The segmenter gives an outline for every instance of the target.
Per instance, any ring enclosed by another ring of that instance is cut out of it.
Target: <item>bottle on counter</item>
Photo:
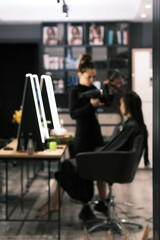
[[[28,155],[32,155],[34,152],[34,146],[32,133],[29,133],[28,136],[27,149]]]
[[[64,93],[64,83],[63,79],[60,79],[58,82],[58,92],[60,93]]]
[[[20,136],[20,141],[19,145],[20,143],[19,147],[20,145],[19,150],[21,151],[25,151],[25,143],[23,131]]]

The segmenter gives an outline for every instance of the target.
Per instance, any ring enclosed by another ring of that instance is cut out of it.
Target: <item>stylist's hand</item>
[[[97,97],[96,99],[92,98],[91,97],[90,102],[93,106],[94,107],[98,107],[100,104],[101,106],[100,101]]]
[[[113,95],[115,91],[111,84],[110,85],[110,80],[106,80],[102,82],[106,85],[108,85],[108,90],[110,95]]]
[[[102,82],[105,84],[108,85],[110,82],[110,80],[106,80]]]

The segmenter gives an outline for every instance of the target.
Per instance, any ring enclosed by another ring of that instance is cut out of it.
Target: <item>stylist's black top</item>
[[[78,85],[74,87],[71,91],[70,95],[69,104],[70,114],[72,118],[76,120],[76,127],[75,148],[75,153],[77,153],[87,151],[91,151],[95,148],[102,145],[103,143],[103,139],[101,133],[100,126],[97,119],[96,114],[96,108],[92,106],[88,97],[80,99],[79,95],[83,92],[84,92],[95,89],[97,88],[93,85],[89,87],[78,84]]]

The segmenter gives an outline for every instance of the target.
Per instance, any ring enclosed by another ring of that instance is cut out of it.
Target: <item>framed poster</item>
[[[97,25],[94,24],[90,26],[89,31],[89,44],[92,45],[103,45],[104,43],[104,26],[98,25]]]
[[[68,44],[71,45],[82,45],[83,41],[83,27],[81,26],[73,26],[69,25],[68,28]]]
[[[57,26],[47,26],[43,27],[43,44],[46,45],[56,45],[58,42],[58,31]]]

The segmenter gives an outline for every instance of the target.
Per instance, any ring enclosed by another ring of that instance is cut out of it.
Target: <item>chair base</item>
[[[123,225],[126,225],[138,227],[140,229],[144,228],[143,227],[143,225],[133,222],[123,218],[123,219],[118,218],[115,209],[117,204],[121,204],[129,206],[133,206],[133,204],[127,202],[117,203],[116,205],[115,198],[112,194],[112,184],[109,184],[109,192],[107,200],[108,204],[108,216],[104,219],[97,218],[93,220],[87,221],[86,226],[88,232],[90,233],[101,228],[105,228],[106,230],[113,229],[111,230],[115,230],[121,235],[123,235],[124,232]]]
[[[138,227],[140,229],[144,228],[143,227],[142,225],[125,219],[112,218],[100,219],[97,218],[97,219],[86,222],[88,223],[84,226],[86,226],[88,233],[90,233],[99,229],[99,228],[103,228],[104,230],[104,226],[107,230],[111,229],[116,231],[121,235],[123,235],[123,225],[126,225]]]

